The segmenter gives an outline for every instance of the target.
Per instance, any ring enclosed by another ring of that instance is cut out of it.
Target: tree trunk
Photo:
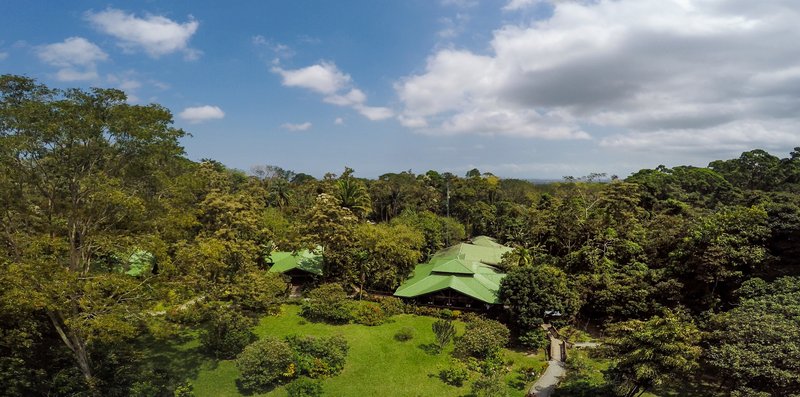
[[[88,354],[86,350],[84,341],[79,335],[62,325],[63,320],[61,314],[56,311],[47,310],[47,314],[50,319],[52,324],[64,343],[72,352],[80,370],[84,377],[88,387],[91,389],[93,386],[93,377]]]

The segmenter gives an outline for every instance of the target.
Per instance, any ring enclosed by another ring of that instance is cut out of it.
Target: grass
[[[399,396],[463,396],[469,394],[471,382],[478,376],[474,374],[469,382],[461,387],[448,386],[438,378],[439,370],[449,365],[451,359],[452,343],[441,354],[432,354],[426,347],[435,341],[430,325],[437,319],[431,317],[408,315],[393,316],[388,323],[372,327],[355,324],[341,325],[308,322],[299,316],[299,306],[284,305],[280,315],[263,317],[253,332],[260,337],[269,335],[282,337],[292,334],[322,336],[341,334],[349,341],[350,349],[346,365],[341,374],[323,381],[325,395],[348,397],[353,396],[378,395],[388,397]],[[203,356],[195,333],[184,340],[169,345],[157,344],[150,350],[160,350],[161,360],[176,359],[177,373],[181,374],[193,384],[195,396],[237,396],[242,394],[235,383],[239,372],[231,360],[213,360]],[[510,372],[504,377],[511,396],[525,396],[525,388],[519,389],[523,382],[517,370],[524,367],[533,367],[540,373],[546,364],[543,353],[530,356],[521,351],[504,350],[503,355],[507,362],[512,362]],[[404,327],[414,328],[414,338],[403,343],[394,339],[394,335]],[[285,387],[280,387],[256,396],[286,396]],[[464,325],[456,321],[458,333],[463,333]]]

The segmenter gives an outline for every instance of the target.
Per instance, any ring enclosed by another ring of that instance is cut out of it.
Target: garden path
[[[542,326],[548,334],[550,341],[550,358],[547,369],[542,375],[534,384],[528,392],[528,396],[539,397],[551,397],[557,385],[566,372],[566,367],[563,359],[566,355],[564,351],[565,345],[561,340],[556,337],[550,325],[546,324]]]

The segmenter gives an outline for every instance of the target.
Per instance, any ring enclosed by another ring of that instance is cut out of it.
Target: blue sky
[[[783,157],[800,142],[800,53],[795,45],[800,36],[800,4],[790,0],[751,1],[737,0],[479,0],[333,1],[47,2],[9,0],[0,3],[0,72],[29,75],[55,87],[116,87],[126,91],[132,103],[158,102],[174,111],[176,125],[194,135],[183,142],[191,159],[213,158],[240,170],[267,163],[318,176],[350,166],[361,176],[374,177],[386,172],[440,170],[462,174],[474,167],[506,177],[547,178],[602,172],[624,176],[641,168],[682,164],[705,165],[712,159],[734,157],[742,151],[761,147]]]

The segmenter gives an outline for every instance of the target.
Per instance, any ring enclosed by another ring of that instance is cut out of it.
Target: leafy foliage
[[[768,284],[759,279],[748,280],[740,289],[741,299],[739,306],[727,312],[716,315],[712,321],[713,330],[709,338],[710,345],[704,361],[716,371],[722,381],[720,385],[723,389],[742,395],[756,395],[761,392],[770,395],[790,395],[800,393],[800,349],[798,345],[800,338],[800,277],[785,277]]]
[[[454,352],[457,356],[464,357],[475,357],[481,359],[493,356],[503,347],[508,344],[510,335],[509,329],[501,323],[494,320],[485,319],[478,317],[466,324],[465,334],[456,340],[456,347]]]
[[[567,319],[574,315],[580,306],[579,297],[574,287],[568,281],[567,275],[560,269],[546,265],[530,266],[512,268],[502,281],[499,293],[499,298],[509,309],[511,316],[519,327],[524,330],[533,330],[543,323],[547,314],[557,313],[562,317]]]
[[[693,323],[670,311],[664,311],[661,317],[653,317],[646,321],[632,320],[612,325],[607,331],[612,335],[605,345],[610,354],[616,361],[607,374],[617,393],[626,397],[635,396],[646,390],[673,379],[688,375],[698,367],[698,361],[701,351],[699,346],[700,332]]]
[[[343,336],[339,335],[328,338],[324,338],[291,336],[287,338],[287,342],[294,352],[294,361],[297,373],[303,375],[313,378],[317,378],[335,376],[343,370],[349,348],[347,341]]]
[[[227,359],[235,357],[238,354],[248,345],[256,339],[250,328],[256,325],[252,319],[228,307],[220,307],[210,315],[211,317],[204,331],[201,335],[201,342],[206,350],[217,357]]]
[[[443,382],[458,387],[462,386],[469,378],[469,370],[465,364],[458,360],[452,360],[450,366],[440,370],[439,375]]]
[[[288,342],[274,337],[265,337],[247,346],[236,358],[236,365],[240,373],[239,381],[245,390],[263,390],[280,383],[295,376],[295,365],[293,361],[294,354]]]
[[[451,340],[452,340],[456,333],[455,325],[449,320],[440,319],[432,324],[432,329],[436,339],[436,344],[440,352]]]
[[[325,284],[309,292],[307,296],[308,299],[303,303],[302,312],[303,316],[312,320],[327,321],[334,323],[347,323],[352,320],[351,307],[343,288],[337,284]]]
[[[300,377],[286,385],[286,390],[289,397],[318,397],[323,396],[323,388],[322,383],[318,380],[311,379],[307,377]]]

